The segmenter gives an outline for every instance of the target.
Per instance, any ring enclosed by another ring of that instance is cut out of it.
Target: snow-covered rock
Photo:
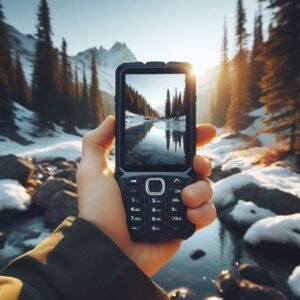
[[[5,180],[0,180],[0,211],[1,211],[5,209],[9,209],[26,210],[30,203],[30,195],[27,193],[25,189],[18,181],[9,179],[3,179]]]
[[[234,207],[230,214],[235,221],[239,223],[247,225],[251,225],[260,220],[265,218],[270,217],[276,216],[273,212],[267,209],[259,207],[252,202],[248,201],[239,200],[237,204]]]
[[[290,288],[295,296],[300,298],[300,265],[295,268],[290,276],[289,276],[288,280],[288,284]]]
[[[222,208],[231,204],[235,202],[234,191],[242,186],[246,185],[250,183],[255,182],[255,178],[253,176],[245,174],[235,174],[219,181],[217,183],[213,184],[213,199],[212,197],[213,202],[217,208]]]
[[[265,242],[274,243],[287,246],[287,245],[291,245],[296,247],[300,249],[300,213],[291,215],[270,217],[263,219],[255,223],[249,228],[244,237],[244,240],[248,243],[254,245],[258,245]]]

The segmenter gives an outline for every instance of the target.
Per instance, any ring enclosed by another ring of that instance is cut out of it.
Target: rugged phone
[[[196,105],[195,78],[189,63],[175,62],[150,62],[146,63],[136,62],[121,64],[116,71],[116,163],[115,176],[120,188],[126,212],[128,229],[133,240],[187,239],[194,231],[194,225],[188,222],[186,215],[186,208],[181,201],[181,191],[187,185],[195,181],[195,174],[192,167],[192,163],[195,152],[195,117]]]

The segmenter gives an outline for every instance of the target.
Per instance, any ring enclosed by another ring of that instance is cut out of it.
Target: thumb
[[[96,128],[88,133],[83,139],[82,155],[81,160],[81,164],[92,166],[102,169],[106,166],[106,161],[107,153],[109,149],[112,145],[114,141],[115,129],[115,118],[110,115],[101,123],[101,125]]]

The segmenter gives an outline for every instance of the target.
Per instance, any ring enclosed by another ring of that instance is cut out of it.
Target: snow
[[[15,102],[16,117],[17,115],[16,122],[19,128],[18,133],[23,137],[32,142],[32,144],[26,145],[22,145],[11,140],[3,136],[3,140],[0,144],[0,155],[13,154],[23,157],[34,158],[38,160],[49,159],[59,157],[74,161],[78,159],[81,155],[82,141],[82,137],[65,133],[60,126],[55,126],[55,130],[51,134],[51,136],[47,136],[35,137],[31,134],[36,131],[33,120],[35,119],[35,113],[27,109],[16,103]],[[86,134],[89,130],[81,130],[77,129],[82,135]]]
[[[296,297],[300,297],[300,265],[294,269],[292,273],[289,277],[288,280],[288,284],[293,293]]]
[[[0,211],[4,210],[5,209],[9,209],[26,210],[27,208],[30,203],[30,196],[26,191],[25,189],[18,181],[9,179],[3,179],[5,180],[0,180]]]
[[[235,200],[234,195],[234,191],[239,188],[243,186],[256,181],[254,177],[250,175],[244,174],[236,174],[231,176],[230,176],[219,181],[212,186],[213,190],[213,195],[212,200],[216,207],[223,207],[233,203]]]
[[[232,215],[233,219],[240,223],[247,225],[251,225],[259,220],[264,218],[276,216],[273,212],[268,209],[262,208],[253,203],[254,202],[248,201],[238,200],[238,202],[234,207],[230,214]]]
[[[244,237],[245,241],[253,245],[257,245],[262,242],[274,242],[284,244],[292,244],[300,249],[300,213],[295,213],[297,214],[282,216],[278,216],[266,218],[259,221],[252,225],[247,231]]]

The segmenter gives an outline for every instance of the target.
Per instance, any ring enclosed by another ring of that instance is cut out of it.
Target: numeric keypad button
[[[130,224],[129,226],[129,230],[132,232],[140,233],[144,231],[144,229],[143,225],[139,224]]]
[[[140,196],[132,196],[128,197],[129,196],[125,197],[125,200],[127,204],[143,204],[143,202],[144,202],[142,197]]]
[[[147,227],[147,232],[152,233],[158,233],[163,232],[164,228],[163,225],[153,224],[149,225]]]
[[[175,214],[181,213],[182,211],[182,207],[178,206],[169,206],[168,209],[168,213]]]
[[[178,204],[181,204],[182,202],[180,198],[181,197],[175,196],[170,196],[172,197],[168,197],[168,204],[176,204],[174,205]]]
[[[142,223],[143,221],[143,217],[139,215],[129,215],[128,217],[130,222],[137,223]]]
[[[171,224],[173,225],[168,225],[167,227],[167,231],[171,233],[181,232],[183,230],[183,226],[179,224]]]
[[[155,215],[151,216],[147,216],[147,222],[152,223],[162,223],[164,220],[162,216],[158,216]]]
[[[160,214],[164,213],[164,209],[162,207],[152,206],[153,207],[148,207],[147,209],[147,213],[152,214]]]
[[[183,223],[185,219],[184,219],[183,215],[171,215],[173,216],[168,216],[168,221],[170,224],[177,223]]]
[[[160,197],[148,197],[147,196],[146,201],[148,204],[153,204],[153,205],[157,204],[162,205],[164,202],[164,198]]]
[[[128,207],[128,211],[131,213],[142,213],[143,211],[143,207],[141,206],[132,205]]]

